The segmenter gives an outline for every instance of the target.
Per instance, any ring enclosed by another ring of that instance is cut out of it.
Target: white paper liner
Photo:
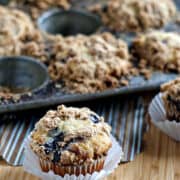
[[[25,144],[25,155],[23,165],[24,169],[28,172],[39,177],[44,180],[97,180],[105,177],[112,173],[115,168],[117,168],[123,156],[122,148],[120,146],[113,136],[111,136],[112,142],[112,147],[109,151],[107,157],[105,161],[104,168],[99,172],[95,172],[92,174],[88,174],[85,176],[81,175],[77,177],[78,176],[72,175],[68,175],[68,174],[63,177],[62,177],[58,175],[54,174],[54,172],[50,171],[47,173],[42,171],[39,163],[39,159],[36,154],[32,151],[29,145],[30,141],[30,136],[26,139]]]
[[[160,92],[152,101],[149,107],[149,113],[151,117],[152,123],[162,131],[170,137],[177,141],[180,141],[180,123],[176,122],[175,120],[173,121],[168,120],[166,116],[166,112],[164,106],[164,104],[162,99],[162,95]]]

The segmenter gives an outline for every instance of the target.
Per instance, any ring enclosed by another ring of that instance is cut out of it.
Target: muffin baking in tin
[[[158,1],[154,0],[110,0],[106,3],[102,5],[101,4],[92,6],[90,9],[91,11],[95,12],[101,16],[103,22],[106,26],[112,30],[116,31],[129,32],[134,32],[145,31],[152,28],[157,29],[162,27],[172,20],[176,13],[176,9],[175,5],[172,0],[163,0],[160,4]]]

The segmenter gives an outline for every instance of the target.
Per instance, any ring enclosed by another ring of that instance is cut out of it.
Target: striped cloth
[[[133,160],[136,154],[140,153],[142,145],[142,141],[143,133],[146,128],[145,116],[147,111],[147,106],[150,101],[145,98],[140,97],[138,98],[134,97],[136,98],[132,98],[121,100],[123,99],[112,98],[108,100],[104,101],[99,101],[95,103],[93,102],[87,104],[87,103],[76,104],[76,106],[87,106],[101,115],[104,116],[105,120],[112,126],[112,134],[116,137],[120,144],[123,148],[124,153],[124,157],[123,161],[125,162]],[[5,123],[0,126],[0,153],[4,160],[11,165],[17,166],[22,165],[23,159],[23,145],[25,139],[32,130],[36,121],[46,112],[42,111],[41,113],[33,112],[34,115],[32,117],[32,110],[31,112],[20,114],[22,115],[14,115],[16,114],[10,116],[6,115],[6,117],[2,116],[1,115],[0,120],[9,121],[9,123]]]

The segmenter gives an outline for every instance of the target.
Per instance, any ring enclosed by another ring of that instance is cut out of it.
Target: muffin
[[[15,7],[19,7],[23,9],[27,12],[29,12],[29,13],[33,20],[37,20],[38,17],[44,12],[51,8],[56,7],[66,9],[70,8],[70,0],[13,0],[10,4],[10,6]]]
[[[109,33],[105,33],[101,34],[97,34],[89,36],[80,35],[72,37],[56,37],[57,42],[54,46],[54,59],[50,63],[49,68],[49,73],[53,81],[63,81],[68,92],[85,93],[91,93],[108,89],[115,88],[121,85],[128,85],[127,76],[129,76],[132,68],[132,65],[129,60],[128,46],[123,40],[117,39]],[[121,84],[121,79],[125,82]]]
[[[111,29],[117,31],[131,32],[135,32],[144,31],[150,28],[159,28],[163,26],[167,23],[175,16],[176,12],[176,8],[172,0],[163,0],[163,1],[159,3],[159,1],[155,0],[110,0],[104,5],[97,5],[90,8],[90,10],[97,12],[102,18],[103,23]]]
[[[110,127],[105,123],[103,118],[99,116],[87,108],[80,108],[66,107],[62,105],[55,110],[48,111],[44,117],[40,119],[37,123],[31,135],[30,147],[33,151],[39,158],[40,165],[43,171],[47,172],[51,170],[56,174],[63,176],[66,174],[79,176],[80,174],[84,175],[88,173],[91,174],[96,171],[100,171],[103,167],[107,154],[112,145],[110,137]]]
[[[132,44],[131,48],[131,52],[133,55],[137,60],[140,65],[143,61],[147,67],[152,67],[159,70],[164,71],[180,73],[180,35],[173,32],[168,32],[154,31],[146,34],[142,34],[135,38]]]
[[[19,55],[20,53],[20,45],[22,44],[19,42],[25,39],[26,39],[27,35],[32,33],[34,31],[34,27],[30,19],[27,15],[20,11],[19,10],[9,9],[2,6],[0,6],[0,22],[1,26],[0,35],[0,54],[1,56],[6,55]]]
[[[1,26],[0,35],[0,56],[13,56],[13,55],[17,56],[22,55],[26,56],[30,56],[40,60],[43,62],[47,62],[49,59],[49,49],[51,45],[49,43],[43,36],[40,31],[35,28],[32,21],[31,20],[28,15],[26,15],[23,11],[7,8],[0,6],[0,22]]]
[[[23,39],[25,38],[27,34],[28,34],[34,30],[34,27],[29,17],[21,11],[19,10],[11,9],[0,6],[0,16],[1,32],[1,39],[0,43],[3,44],[11,43],[12,39],[18,40]]]
[[[180,77],[176,79],[175,80],[168,83],[162,85],[161,87],[162,97],[164,104],[167,116],[167,117],[170,121],[177,120],[175,121],[180,122]]]

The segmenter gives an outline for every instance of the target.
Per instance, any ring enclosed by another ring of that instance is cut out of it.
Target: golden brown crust
[[[49,68],[49,72],[52,79],[56,81],[61,80],[65,81],[65,85],[69,91],[80,93],[90,93],[106,89],[118,87],[120,85],[119,81],[122,76],[126,77],[130,74],[131,64],[128,60],[129,56],[127,44],[121,40],[117,39],[109,33],[105,33],[103,34],[99,34],[88,36],[79,35],[75,37],[71,37],[65,38],[59,37],[56,45],[54,50],[56,55],[54,61],[51,61]]]
[[[180,35],[172,32],[153,31],[146,34],[139,35],[139,36],[134,39],[131,49],[132,54],[138,59],[140,65],[141,63],[142,65],[142,61],[148,66],[164,71],[171,71],[179,73],[180,71]]]
[[[175,5],[174,5],[172,0],[164,0],[160,2],[156,0],[109,0],[107,4],[105,6],[97,5],[95,6],[90,9],[100,14],[105,25],[106,25],[111,29],[118,31],[129,31],[133,32],[142,31],[146,30],[150,28],[160,28],[171,20],[171,18],[175,16],[176,10]]]
[[[172,81],[171,81],[162,85],[161,88],[162,96],[164,103],[167,115],[167,118],[170,120],[177,120],[175,121],[180,122],[180,77]]]
[[[110,127],[104,122],[103,118],[91,111],[87,108],[68,108],[64,106],[59,106],[56,111],[48,111],[46,115],[37,123],[33,132],[31,136],[32,139],[30,144],[33,151],[41,158],[48,161],[64,166],[79,165],[93,162],[93,161],[106,155],[111,146],[110,133]]]

